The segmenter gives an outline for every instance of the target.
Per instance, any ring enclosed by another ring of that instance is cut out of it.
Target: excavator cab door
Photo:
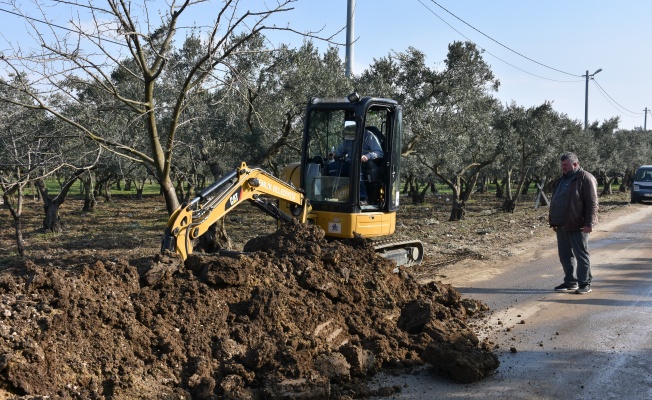
[[[392,124],[391,133],[388,140],[384,167],[386,176],[385,181],[387,196],[387,211],[394,212],[398,210],[399,206],[400,184],[401,151],[402,147],[402,110],[400,106],[396,106],[393,110],[393,115],[389,119],[388,124]]]

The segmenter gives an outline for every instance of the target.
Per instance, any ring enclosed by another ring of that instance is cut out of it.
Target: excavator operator
[[[333,161],[329,165],[329,176],[349,176],[350,172],[350,166],[355,136],[355,124],[345,127],[343,134],[343,140],[335,151],[328,154],[328,158]],[[363,204],[367,202],[367,192],[364,183],[364,175],[371,175],[370,170],[376,168],[376,164],[368,161],[382,158],[384,154],[379,139],[370,130],[365,129],[361,159],[362,165],[360,176],[360,200]]]

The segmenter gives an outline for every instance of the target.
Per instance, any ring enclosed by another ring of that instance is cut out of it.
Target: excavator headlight
[[[360,100],[360,96],[355,91],[347,96],[348,101],[352,103],[354,103]]]
[[[289,209],[290,207],[290,213],[295,217],[296,217],[300,216],[303,212],[303,207],[298,205],[290,204]]]

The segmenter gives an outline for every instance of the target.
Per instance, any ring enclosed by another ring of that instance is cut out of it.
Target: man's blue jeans
[[[584,233],[580,230],[572,231],[566,231],[561,227],[557,227],[556,234],[557,234],[558,252],[559,258],[563,268],[564,274],[564,282],[568,285],[572,285],[576,283],[580,286],[591,284],[592,278],[588,246],[588,233]]]

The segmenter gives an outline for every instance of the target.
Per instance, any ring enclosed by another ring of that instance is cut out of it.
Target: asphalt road
[[[502,364],[494,375],[474,384],[458,384],[431,375],[426,369],[398,377],[379,374],[376,380],[380,385],[399,385],[404,389],[391,399],[652,399],[652,205],[631,205],[627,213],[607,223],[600,224],[589,240],[593,277],[592,293],[584,295],[554,292],[552,288],[562,282],[562,271],[557,256],[554,236],[527,249],[521,256],[487,264],[485,269],[480,263],[448,271],[444,281],[453,284],[464,296],[481,300],[491,307],[492,313],[485,328],[478,333],[500,346],[496,352]]]

